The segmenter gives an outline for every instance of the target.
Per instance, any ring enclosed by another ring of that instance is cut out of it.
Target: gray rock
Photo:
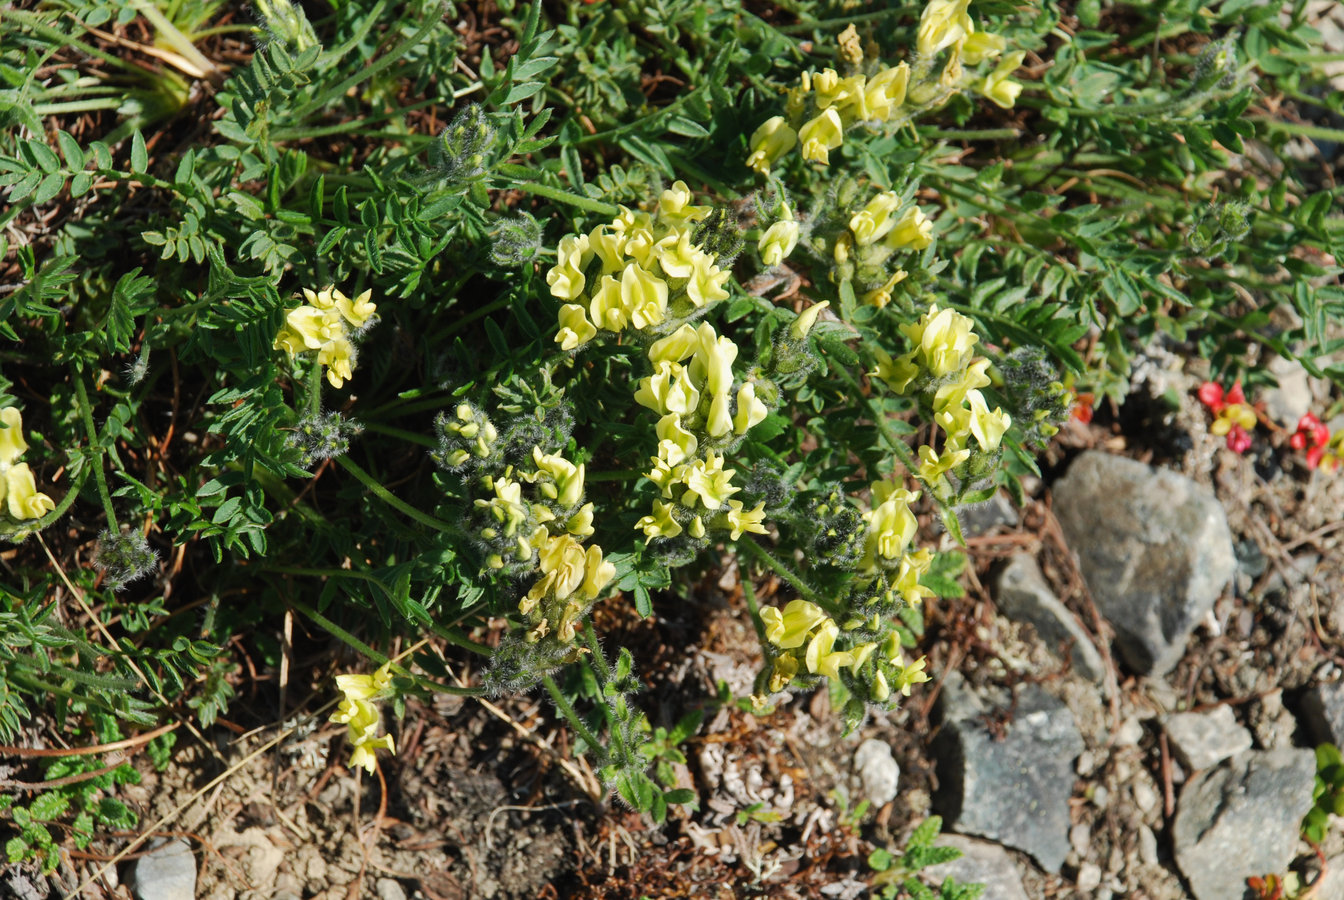
[[[1330,743],[1338,746],[1344,743],[1344,681],[1317,685],[1307,692],[1302,701],[1302,712],[1304,721],[1317,742]]]
[[[1159,853],[1157,839],[1153,830],[1146,825],[1139,825],[1138,842],[1139,855],[1142,862],[1148,865],[1157,865],[1159,861]]]
[[[1046,871],[1058,872],[1070,849],[1068,836],[1070,827],[1069,801],[1074,783],[1073,759],[1083,751],[1083,742],[1068,708],[1033,684],[1021,689],[1014,707],[1004,706],[989,715],[955,716],[974,706],[954,695],[967,691],[949,680],[942,694],[953,694],[944,705],[944,723],[934,745],[940,786],[933,805],[958,831],[988,838],[1031,854]],[[993,732],[986,722],[993,720]]]
[[[1180,659],[1192,629],[1203,619],[1235,571],[1236,559],[1225,512],[1211,492],[1182,475],[1098,451],[1082,453],[1054,488],[1055,513],[1101,613],[1116,629],[1118,647],[1126,663],[1139,675],[1166,673]]]
[[[129,880],[137,900],[195,900],[196,862],[189,843],[181,838],[164,843],[136,861]]]
[[[997,578],[995,599],[1000,610],[1009,618],[1031,624],[1048,650],[1057,655],[1066,647],[1073,666],[1079,675],[1097,683],[1103,681],[1105,670],[1099,653],[1073,615],[1052,592],[1032,555],[1021,553],[1013,556]]]
[[[1299,419],[1311,409],[1313,398],[1308,372],[1300,363],[1277,356],[1269,364],[1268,369],[1277,378],[1278,386],[1262,392],[1266,414],[1277,423],[1291,432],[1295,429]]]
[[[1311,806],[1315,771],[1315,753],[1304,748],[1268,751],[1246,751],[1216,768],[1199,773],[1183,788],[1172,831],[1176,861],[1189,883],[1196,900],[1238,900],[1252,896],[1246,885],[1247,877],[1284,872],[1294,855],[1302,819]]]
[[[935,840],[935,845],[952,847],[961,851],[963,856],[956,860],[923,869],[920,874],[929,876],[931,882],[937,884],[949,876],[962,884],[980,883],[986,886],[980,900],[1029,900],[1023,887],[1020,872],[1008,852],[996,844],[953,834],[944,834]]]
[[[957,512],[964,536],[968,538],[982,536],[999,526],[1016,527],[1019,521],[1018,510],[1001,490],[988,500],[981,503],[959,508]]]
[[[896,798],[899,781],[900,768],[893,756],[890,746],[886,742],[875,739],[868,739],[863,742],[855,752],[853,766],[862,786],[864,796],[875,810]]]
[[[1080,867],[1076,883],[1078,890],[1082,892],[1088,892],[1096,889],[1100,886],[1102,878],[1102,871],[1095,863],[1087,862]]]
[[[1210,711],[1198,713],[1192,712],[1171,714],[1164,718],[1163,725],[1175,754],[1182,764],[1192,771],[1205,769],[1252,747],[1251,733],[1237,722],[1230,706],[1222,705]]]

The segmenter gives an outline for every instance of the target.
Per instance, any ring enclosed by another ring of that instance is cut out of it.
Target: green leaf
[[[132,144],[130,158],[131,171],[141,175],[147,171],[148,163],[148,152],[144,138],[140,130],[136,129],[132,136]]]
[[[64,130],[57,130],[57,140],[69,168],[74,171],[82,170],[86,164],[86,157],[78,142]]]
[[[65,180],[64,176],[59,173],[45,175],[32,196],[33,203],[38,204],[46,203],[55,197],[62,190]]]

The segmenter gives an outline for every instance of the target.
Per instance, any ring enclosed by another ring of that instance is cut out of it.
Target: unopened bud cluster
[[[303,465],[307,466],[343,455],[348,451],[350,438],[360,433],[362,429],[359,424],[346,418],[338,411],[322,411],[301,418],[288,436],[288,444],[301,452]]]
[[[443,184],[465,185],[479,180],[485,175],[497,132],[488,115],[476,104],[471,104],[459,113],[431,146],[429,161],[431,169]]]
[[[1004,393],[1025,444],[1043,445],[1058,432],[1061,424],[1068,419],[1075,400],[1074,393],[1058,379],[1056,370],[1050,365],[1044,352],[1038,348],[1026,347],[1014,351],[1000,362],[1005,385]]]
[[[113,590],[117,590],[151,572],[158,563],[158,554],[149,545],[144,535],[138,531],[122,533],[108,530],[99,535],[95,565],[105,573],[108,586]]]

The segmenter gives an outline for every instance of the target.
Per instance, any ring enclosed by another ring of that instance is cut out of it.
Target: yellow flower
[[[970,391],[990,385],[991,381],[986,373],[990,362],[982,357],[972,362],[950,382],[939,387],[935,393],[933,405],[936,412],[952,407],[963,405]]]
[[[661,414],[674,413],[685,415],[698,407],[700,395],[685,367],[678,363],[665,360],[655,362],[653,375],[641,379],[634,398],[638,403]]]
[[[910,696],[912,685],[928,682],[931,677],[924,671],[927,661],[927,657],[922,657],[915,662],[908,665],[902,665],[899,672],[896,676],[896,687],[903,696]]]
[[[695,327],[689,324],[684,324],[670,335],[655,342],[649,348],[648,355],[651,362],[657,363],[665,361],[675,363],[679,363],[694,354],[700,343],[700,337]]]
[[[350,341],[343,336],[323,345],[318,351],[318,362],[327,368],[326,375],[328,382],[335,388],[341,388],[345,381],[353,378],[354,348]]]
[[[543,574],[527,594],[528,599],[539,600],[549,596],[561,601],[571,595],[584,583],[586,558],[584,548],[569,534],[548,537],[539,553],[539,567]]]
[[[698,309],[710,303],[725,299],[730,295],[724,286],[731,276],[731,272],[722,269],[713,262],[713,256],[698,250],[694,258],[694,270],[686,287],[687,297]]]
[[[828,68],[813,76],[813,87],[815,92],[817,109],[822,110],[843,106],[853,95],[854,82],[849,79],[841,79],[835,70]]]
[[[863,209],[850,218],[849,227],[854,236],[854,241],[859,246],[867,246],[886,236],[898,223],[891,216],[900,205],[900,197],[893,192],[887,191],[879,194],[867,203]]]
[[[864,103],[871,118],[886,121],[905,103],[909,79],[909,65],[903,61],[897,66],[883,69],[867,82],[864,91]]]
[[[926,549],[906,553],[902,558],[897,575],[892,584],[892,590],[908,605],[915,606],[921,604],[924,598],[933,595],[932,590],[919,583],[919,578],[928,572],[932,564],[932,553]]]
[[[534,446],[532,457],[537,470],[531,477],[523,476],[533,483],[539,483],[539,491],[548,499],[557,501],[557,505],[563,508],[572,507],[578,503],[583,494],[585,473],[583,464],[576,465],[558,455],[548,455],[543,453],[539,446]]]
[[[55,507],[54,501],[47,495],[37,491],[34,476],[28,464],[17,461],[29,447],[23,433],[22,414],[15,406],[0,410],[0,448],[0,499],[5,501],[7,510],[12,519],[27,520],[40,518]]]
[[[790,326],[790,334],[796,340],[803,340],[813,327],[823,309],[829,306],[829,301],[825,301],[811,305],[797,316]]]
[[[379,667],[372,675],[346,674],[336,676],[336,683],[346,700],[368,701],[383,696],[391,688],[391,663],[388,662]]]
[[[809,672],[834,678],[839,676],[839,669],[851,665],[853,661],[853,655],[846,651],[833,651],[834,642],[839,632],[838,627],[833,620],[826,618],[817,629],[807,646],[804,659]]]
[[[894,226],[886,236],[885,245],[898,250],[922,250],[928,247],[932,241],[933,223],[918,207],[911,207],[899,217]]]
[[[376,755],[374,751],[380,748],[395,754],[395,748],[393,736],[389,734],[381,737],[368,740],[354,746],[348,764],[350,768],[361,767],[370,775],[374,772],[376,764]]]
[[[969,450],[945,446],[942,455],[937,454],[929,445],[919,446],[918,453],[920,460],[918,467],[919,476],[925,481],[931,484],[935,482],[944,474],[965,462],[971,455]]]
[[[19,409],[15,407],[8,407],[0,411],[0,466],[8,466],[14,464],[29,447],[23,433],[22,415]]]
[[[760,501],[753,510],[744,510],[744,504],[740,501],[730,499],[728,503],[730,508],[727,517],[731,531],[730,536],[731,540],[737,540],[746,532],[761,534],[768,534],[767,530],[762,523],[765,517],[764,506],[764,501]]]
[[[749,144],[751,152],[746,161],[746,165],[764,175],[768,175],[773,164],[796,146],[798,139],[797,135],[782,116],[774,116],[758,127],[752,135]]]
[[[674,466],[685,461],[694,454],[698,446],[698,441],[695,435],[682,426],[679,415],[675,413],[668,413],[656,425],[656,434],[659,439],[658,452],[659,458]]]
[[[993,412],[989,411],[981,391],[973,390],[967,396],[970,403],[970,429],[981,448],[988,452],[992,452],[998,449],[1003,435],[1011,424],[1011,417],[997,406]]]
[[[733,429],[736,434],[744,434],[761,421],[768,415],[768,408],[755,396],[755,385],[749,382],[742,385],[737,394],[737,411],[733,418]]]
[[[796,599],[786,605],[782,611],[775,607],[765,607],[760,614],[767,639],[776,646],[786,650],[801,647],[806,641],[813,628],[828,617],[817,605],[804,600]]]
[[[907,491],[891,482],[879,482],[872,485],[872,493],[878,505],[867,514],[869,525],[866,537],[864,554],[861,564],[864,568],[872,568],[878,559],[897,560],[914,537],[918,527],[916,518],[908,505],[918,499],[920,493]]]
[[[891,290],[909,275],[904,269],[897,269],[883,285],[871,291],[866,292],[861,299],[865,304],[874,306],[880,309],[884,308],[891,302]]]
[[[562,350],[571,351],[591,340],[597,334],[597,330],[589,321],[582,306],[575,304],[563,304],[558,315],[560,328],[554,340],[561,345]]]
[[[774,660],[771,676],[768,683],[770,692],[778,692],[784,690],[796,675],[799,668],[798,659],[792,654],[782,654]]]
[[[710,452],[705,460],[698,460],[687,465],[686,471],[683,481],[687,488],[682,498],[682,504],[692,508],[697,500],[708,510],[720,510],[732,495],[741,489],[731,484],[731,479],[736,470],[723,470],[724,457]]]
[[[610,561],[604,560],[601,548],[595,545],[588,547],[585,559],[585,574],[580,594],[583,598],[594,601],[615,575],[615,566]]]
[[[920,367],[915,361],[915,352],[908,353],[894,359],[879,349],[877,352],[878,368],[870,374],[880,379],[895,393],[904,393],[912,381],[920,375]]]
[[[352,328],[358,329],[364,326],[376,311],[376,305],[370,301],[372,291],[367,289],[352,300],[344,295],[341,291],[332,288],[331,293],[335,301],[336,308]]]
[[[673,517],[674,506],[655,499],[653,503],[653,513],[642,517],[636,524],[636,529],[643,531],[647,538],[661,537],[668,538],[676,537],[683,531],[682,527]]]
[[[798,242],[800,230],[799,225],[793,218],[791,211],[786,206],[784,217],[770,226],[762,236],[757,246],[763,261],[767,266],[777,266],[792,253]]]
[[[919,56],[930,57],[947,47],[961,42],[966,35],[974,31],[974,26],[967,14],[969,0],[931,0],[922,12],[917,34],[917,45]]]
[[[1006,40],[1001,36],[985,32],[977,32],[967,36],[963,42],[961,52],[962,60],[968,65],[977,65],[1002,53],[1006,46]]]
[[[565,527],[567,532],[578,537],[590,537],[594,532],[593,523],[594,511],[592,502],[585,504],[566,521]]]
[[[933,377],[940,378],[966,369],[978,337],[972,330],[973,324],[972,320],[950,309],[940,310],[934,303],[918,323],[911,325],[900,325],[901,329],[915,346],[915,351],[922,366]]]
[[[1015,51],[1004,55],[994,70],[985,78],[981,91],[986,98],[1000,107],[1006,109],[1012,108],[1023,87],[1021,83],[1011,80],[1010,76],[1023,62],[1026,54],[1022,51]]]
[[[630,264],[625,269],[621,276],[620,289],[621,304],[634,326],[643,329],[663,322],[668,298],[668,287],[665,281],[638,265]]]
[[[660,218],[675,227],[687,222],[698,221],[705,218],[712,212],[712,207],[705,205],[692,205],[693,194],[683,181],[679,180],[661,194],[658,210]]]
[[[805,160],[827,165],[829,160],[829,150],[839,147],[843,142],[843,125],[837,110],[833,107],[827,109],[803,125],[799,132],[799,137],[802,142],[802,155]]]
[[[591,255],[588,235],[569,235],[561,239],[557,248],[557,263],[547,272],[546,280],[554,297],[564,300],[573,300],[581,296],[585,287],[584,267]]]

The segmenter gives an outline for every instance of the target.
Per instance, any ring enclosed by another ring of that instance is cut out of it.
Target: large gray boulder
[[[1344,681],[1319,684],[1310,689],[1303,698],[1302,707],[1303,718],[1315,740],[1319,742],[1344,745]]]
[[[1028,900],[1017,865],[1006,850],[999,845],[954,834],[944,834],[935,839],[935,845],[955,848],[963,854],[959,859],[925,868],[921,872],[926,881],[936,885],[949,876],[964,885],[979,883],[986,886],[980,900]]]
[[[1167,673],[1180,658],[1193,628],[1207,613],[1236,570],[1236,558],[1225,512],[1211,492],[1182,475],[1098,451],[1082,453],[1054,488],[1054,508],[1070,548],[1077,554],[1082,572],[1099,610],[1116,629],[1118,649],[1127,665],[1140,675]]]
[[[1048,872],[1058,872],[1069,852],[1070,800],[1075,777],[1073,761],[1085,747],[1068,707],[1033,684],[1020,689],[1015,704],[983,705],[962,685],[950,679],[944,686],[943,725],[934,745],[940,788],[934,799],[935,808],[957,832],[977,835],[1027,852]]]
[[[1315,773],[1315,754],[1306,748],[1265,751],[1245,751],[1217,768],[1206,770],[1190,780],[1182,791],[1172,833],[1176,861],[1189,883],[1196,900],[1241,900],[1255,896],[1246,886],[1247,877],[1284,872],[1295,854],[1302,819],[1311,807]]]

